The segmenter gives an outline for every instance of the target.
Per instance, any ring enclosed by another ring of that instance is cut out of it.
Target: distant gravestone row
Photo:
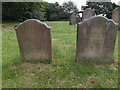
[[[118,10],[117,8],[114,12],[113,10],[113,20],[108,19],[102,16],[93,16],[96,14],[90,9],[88,9],[83,12],[83,20],[82,22],[77,24],[77,32],[76,57],[76,61],[79,62],[95,62],[99,63],[100,62],[107,63],[111,63],[113,60],[113,53],[114,51],[116,38],[118,26],[115,22],[119,22],[117,17],[117,20],[116,17],[116,10],[118,14]],[[51,35],[51,31],[49,27],[45,24],[35,19],[30,19],[25,21],[16,28],[16,30],[17,38],[21,55],[23,61],[28,61],[33,62],[40,61],[50,61],[52,58],[52,48]],[[78,16],[72,15],[71,18],[71,23],[69,24],[73,25],[77,23],[78,22],[80,22],[80,17]]]
[[[85,9],[82,15],[82,20],[81,17],[78,15],[72,14],[70,17],[69,21],[69,25],[75,25],[80,22],[84,20],[85,19],[87,19],[93,16],[95,16],[95,14],[94,10],[93,10],[89,8],[88,8],[86,9]]]
[[[81,22],[81,17],[78,15],[72,14],[70,17],[69,21],[69,25],[76,25],[77,23]]]
[[[90,8],[88,8],[84,10],[82,14],[82,19],[81,21],[81,17],[79,15],[77,16],[74,14],[73,13],[70,17],[69,25],[76,25],[74,24],[78,23],[84,20],[85,19],[89,19],[91,17],[95,16],[95,11]],[[114,11],[113,9],[112,15],[112,19],[115,21],[113,22],[120,23],[120,11],[120,7],[117,7]],[[119,32],[120,30],[120,24],[119,25]]]

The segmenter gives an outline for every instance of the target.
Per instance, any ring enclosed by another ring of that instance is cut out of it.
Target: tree
[[[46,9],[46,13],[45,16],[48,21],[54,21],[52,20],[57,21],[55,20],[59,21],[58,20],[68,19],[68,13],[66,13],[61,5],[60,6],[58,2],[54,2],[56,3],[47,3],[45,7],[46,7],[45,11]]]
[[[30,8],[31,10],[32,18],[38,19],[42,21],[45,20],[46,20],[45,17],[46,12],[45,11],[45,6],[46,2],[35,2],[37,3],[33,3],[33,6],[32,4]]]
[[[51,20],[49,21],[53,20],[57,20],[58,18],[58,8],[59,4],[47,3],[45,7],[46,7],[45,11],[46,9],[46,13],[45,16],[48,21]]]
[[[117,7],[119,6],[114,3],[110,2],[88,2],[87,0],[86,5],[87,6],[82,6],[82,8],[80,9],[85,10],[86,8],[90,8],[95,10],[96,15],[103,14],[101,15],[108,17],[106,18],[111,18],[112,14],[112,11]]]
[[[77,6],[73,3],[75,2],[69,1],[68,2],[64,2],[62,6],[63,6],[64,11],[70,14],[73,13],[77,13],[78,11]]]
[[[12,20],[19,21],[23,21],[27,19],[34,18],[41,20],[45,20],[44,15],[45,14],[44,9],[44,2],[3,2],[3,3],[2,7],[3,5],[2,12],[3,10],[2,17],[3,15],[3,20]]]
[[[59,5],[59,3],[58,2],[54,3],[50,3],[42,1],[40,2],[3,2],[3,3],[2,7],[3,6],[2,10],[3,12],[2,14],[3,18],[2,16],[3,21],[6,20],[19,21],[23,21],[27,19],[31,19],[32,18],[42,20],[40,21],[46,20],[50,21],[55,20],[68,20],[69,16],[69,13],[64,10],[63,6]]]

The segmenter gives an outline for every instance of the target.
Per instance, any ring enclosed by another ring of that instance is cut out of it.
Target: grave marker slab
[[[75,25],[76,23],[76,16],[77,15],[73,14],[70,16],[69,25]]]
[[[102,16],[94,16],[90,18],[85,20],[78,24],[77,31],[77,45],[76,49],[77,47],[76,56],[76,61],[81,62],[95,62],[99,63],[100,62],[107,63],[111,63],[113,60],[113,55],[115,44],[117,32],[117,24],[112,20],[110,20]]]
[[[18,42],[21,55],[23,61],[28,61],[33,62],[38,61],[42,62],[40,61],[51,60],[52,58],[51,42],[51,31],[49,27],[45,24],[38,20],[34,19],[29,19],[25,21],[19,25],[16,29],[16,33]]]
[[[95,16],[95,14],[94,10],[90,9],[92,8],[88,8],[84,10],[82,16],[82,20],[87,19],[93,16]]]
[[[117,7],[117,8],[113,10],[112,14],[112,18],[114,22],[119,23],[119,29],[118,29],[120,32],[120,7]]]

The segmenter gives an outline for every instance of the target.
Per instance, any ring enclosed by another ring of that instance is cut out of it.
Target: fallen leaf
[[[96,83],[96,80],[91,80],[90,82],[92,83]]]

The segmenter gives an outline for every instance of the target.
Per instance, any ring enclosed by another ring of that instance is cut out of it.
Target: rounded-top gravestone
[[[90,17],[95,16],[95,11],[90,8],[88,8],[84,10],[82,16],[82,20],[90,18]]]
[[[70,17],[69,21],[69,25],[75,25],[76,23],[76,15],[74,14],[73,13]]]
[[[27,20],[20,24],[16,29],[16,33],[18,42],[21,55],[23,61],[28,61],[33,62],[38,61],[42,62],[40,61],[51,60],[52,58],[51,42],[51,31],[49,27],[45,24],[38,20],[34,19],[30,19],[28,20]]]
[[[114,9],[112,13],[112,19],[115,21],[113,22],[119,23],[119,32],[120,30],[120,7],[118,7]]]
[[[112,20],[106,18],[102,16],[94,16],[90,18],[85,20],[78,24],[77,33],[77,44],[76,48],[77,48],[76,56],[76,60],[79,62],[88,62],[105,63],[109,63],[113,62],[113,54],[115,46],[116,37],[117,33],[117,24]]]

